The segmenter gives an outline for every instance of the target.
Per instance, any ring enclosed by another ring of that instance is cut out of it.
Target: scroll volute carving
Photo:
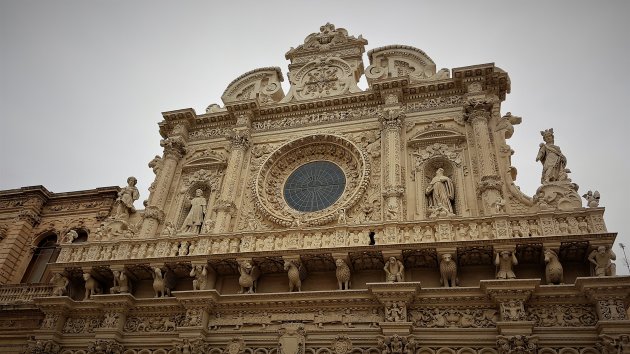
[[[370,85],[375,81],[380,79],[408,77],[412,81],[423,81],[438,80],[450,78],[450,74],[448,69],[443,69],[436,73],[436,66],[432,59],[425,53],[421,50],[410,46],[393,45],[374,49],[368,52],[368,56],[371,64],[366,70],[366,76]]]
[[[226,89],[221,97],[226,106],[232,103],[243,101],[258,99],[259,104],[271,103],[280,101],[285,96],[280,83],[284,80],[280,68],[276,67],[268,67],[266,68],[261,68],[250,71],[240,76],[231,82]]]

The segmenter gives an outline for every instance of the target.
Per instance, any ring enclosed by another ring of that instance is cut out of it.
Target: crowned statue
[[[541,143],[539,151],[535,161],[541,161],[543,168],[541,180],[541,184],[559,181],[564,181],[568,179],[567,172],[569,172],[566,168],[567,160],[564,154],[562,154],[560,147],[554,144],[554,135],[553,128],[541,132],[541,134],[545,143]]]

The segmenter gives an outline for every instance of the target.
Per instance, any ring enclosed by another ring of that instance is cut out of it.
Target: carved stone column
[[[148,199],[148,205],[145,210],[143,222],[140,233],[140,238],[150,238],[156,236],[159,224],[163,222],[164,218],[164,209],[173,178],[175,174],[178,163],[186,153],[186,142],[187,132],[183,124],[181,129],[173,129],[182,134],[169,137],[161,141],[161,145],[164,149],[164,153],[163,164],[158,172],[153,190]]]
[[[527,279],[519,280],[516,279],[512,280],[482,280],[480,284],[482,290],[499,306],[500,320],[496,325],[500,335],[505,336],[530,336],[533,330],[534,322],[529,320],[525,308],[525,304],[541,281],[537,279]]]
[[[384,307],[385,321],[379,324],[384,335],[391,335],[396,334],[405,336],[410,334],[412,330],[412,324],[409,320],[407,308],[420,288],[420,282],[402,282],[398,283],[370,283],[366,284],[369,290]]]
[[[217,213],[214,229],[214,233],[219,233],[229,231],[231,220],[235,213],[236,208],[235,204],[238,188],[242,184],[241,177],[241,173],[244,167],[246,153],[250,146],[250,130],[246,123],[245,126],[234,129],[226,138],[231,142],[229,146],[230,152],[227,168],[221,188],[221,192],[215,209]]]
[[[589,298],[595,305],[598,317],[598,321],[596,327],[598,334],[604,335],[627,334],[630,323],[630,319],[626,311],[624,304],[630,293],[629,276],[615,276],[611,277],[598,277],[576,278],[575,286]]]
[[[93,299],[104,314],[103,320],[100,327],[95,330],[95,339],[111,339],[119,341],[123,339],[123,329],[126,321],[128,309],[134,305],[135,299],[131,294],[125,293],[126,294],[104,295],[96,295]]]
[[[402,200],[402,196],[404,192],[404,187],[402,174],[401,151],[401,131],[405,115],[404,111],[398,103],[397,97],[392,94],[386,100],[383,110],[379,112],[381,127],[381,131],[383,151],[383,184],[384,182],[383,194],[385,203],[384,212],[386,220],[403,220]]]
[[[497,201],[502,199],[502,192],[501,178],[499,177],[493,145],[490,135],[489,126],[489,121],[491,118],[491,112],[495,97],[488,97],[484,94],[467,97],[466,114],[467,121],[472,127],[479,171],[479,188],[478,192],[482,195],[483,209],[486,215],[500,213],[495,206]]]
[[[37,246],[29,243],[31,239],[33,228],[39,224],[42,208],[47,198],[42,194],[37,194],[27,195],[22,205],[22,208],[6,230],[6,235],[3,241],[3,245],[0,251],[0,284],[7,284],[11,283],[16,284],[20,283],[23,270],[30,260],[32,253],[27,252],[26,249],[32,246]],[[30,255],[27,257],[23,256]]]

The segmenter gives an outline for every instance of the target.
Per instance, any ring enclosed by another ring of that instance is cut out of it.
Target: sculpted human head
[[[502,251],[500,254],[502,258],[507,259],[510,257],[510,252],[508,251]]]
[[[203,190],[201,189],[196,189],[195,194],[198,198],[199,197],[203,196]]]
[[[131,176],[129,178],[128,176],[127,182],[129,186],[135,186],[137,183],[137,179],[135,177]]]
[[[604,246],[599,246],[597,249],[598,253],[602,254],[605,253],[606,249],[606,247]]]
[[[436,171],[436,175],[442,176],[444,173],[444,169],[442,168],[438,168]]]

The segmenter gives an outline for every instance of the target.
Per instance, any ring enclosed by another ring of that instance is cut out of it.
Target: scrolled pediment
[[[280,83],[285,80],[279,67],[266,67],[252,70],[240,76],[231,82],[225,90],[221,98],[226,105],[232,103],[249,100],[258,99],[260,104],[278,102],[285,96]]]

